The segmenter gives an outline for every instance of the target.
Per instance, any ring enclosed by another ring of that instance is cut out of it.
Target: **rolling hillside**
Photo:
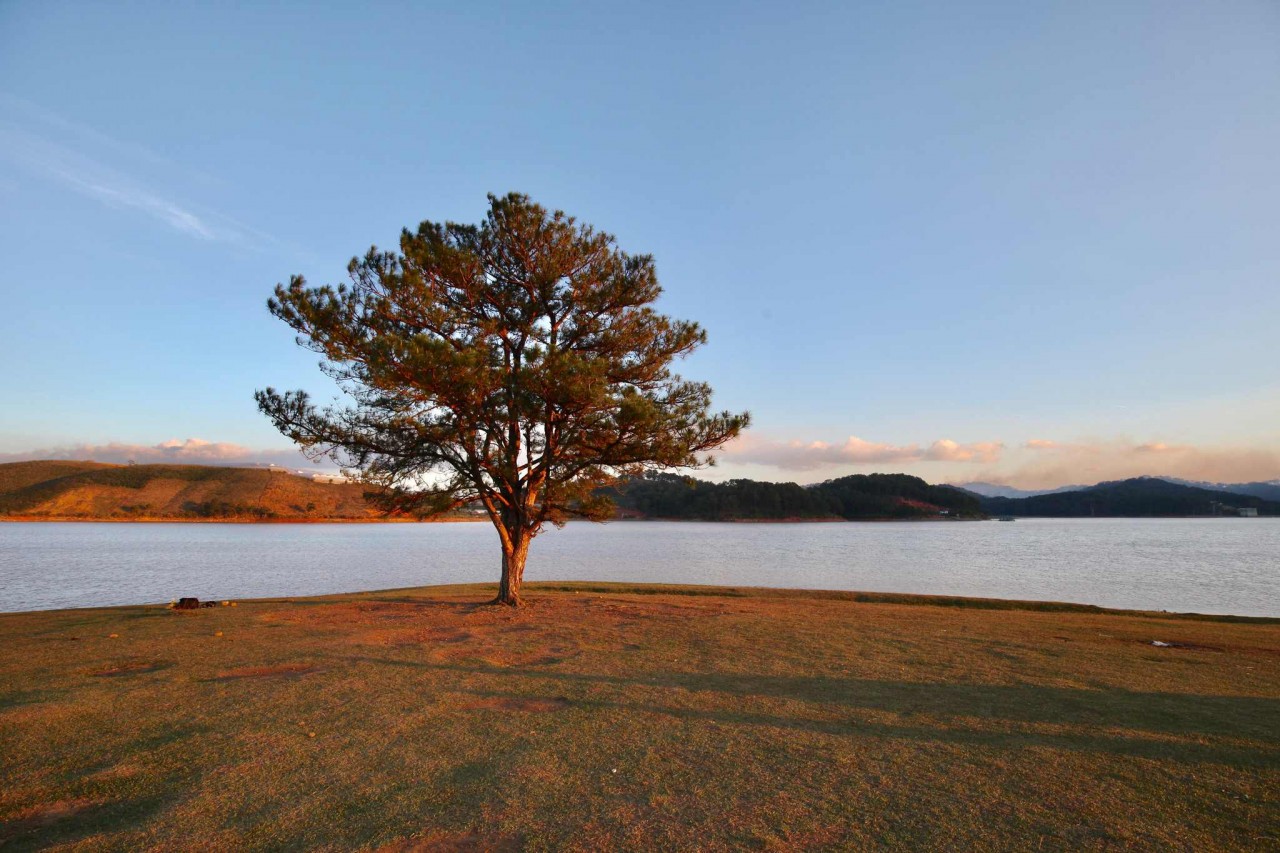
[[[1031,517],[1121,517],[1210,516],[1233,513],[1222,511],[1221,506],[1256,509],[1259,515],[1270,516],[1280,515],[1280,503],[1253,496],[1190,486],[1151,477],[1144,477],[1120,481],[1103,483],[1081,490],[1048,494],[1018,499],[996,497],[982,498],[982,506],[989,514]]]
[[[322,483],[281,471],[189,465],[111,465],[91,462],[37,461],[0,464],[0,519],[309,521],[386,519],[385,513],[365,500],[362,485]],[[978,498],[951,487],[931,486],[918,478],[901,475],[856,475],[806,487],[790,483],[769,483],[739,480],[716,484],[670,474],[654,474],[605,490],[617,503],[622,517],[716,520],[801,520],[951,518],[982,518]]]
[[[1280,480],[1250,482],[1246,483],[1214,483],[1199,481],[1189,481],[1170,478],[1172,482],[1200,488],[1230,492],[1234,494],[1248,495],[1270,501],[1280,502]]]
[[[362,485],[321,483],[283,472],[255,469],[176,465],[146,465],[124,466],[86,462],[39,461],[0,464],[0,517],[41,519],[168,520],[374,520],[384,516],[366,501]]]
[[[110,464],[87,461],[46,460],[0,464],[0,496],[21,489],[46,481],[75,474],[118,467]]]

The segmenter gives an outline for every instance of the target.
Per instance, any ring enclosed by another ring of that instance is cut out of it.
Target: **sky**
[[[1034,489],[1147,474],[1226,482],[1280,478],[1280,4],[1259,2],[682,4],[256,4],[9,2],[0,2],[0,354],[0,461],[48,457],[306,465],[254,407],[253,391],[269,385],[331,398],[335,388],[264,305],[274,285],[300,273],[313,284],[344,281],[346,261],[423,220],[480,222],[490,193],[520,192],[615,235],[622,250],[654,254],[664,291],[659,310],[704,325],[710,342],[678,367],[680,374],[712,383],[717,408],[751,411],[754,425],[703,476],[815,482],[856,472],[905,471],[935,482],[993,481]]]

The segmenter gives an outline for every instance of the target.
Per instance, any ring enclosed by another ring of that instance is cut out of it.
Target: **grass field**
[[[477,606],[490,589],[443,587],[307,599],[255,601],[191,612],[139,607],[0,615],[0,842],[6,850],[361,849],[393,851],[693,849],[1260,850],[1280,847],[1280,624],[1275,620],[1220,620],[1013,607],[1004,603],[748,590],[590,585],[528,586],[532,606],[516,611]]]

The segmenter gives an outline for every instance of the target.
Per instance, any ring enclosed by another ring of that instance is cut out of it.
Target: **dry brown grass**
[[[329,520],[381,520],[385,515],[365,500],[365,487],[359,484],[318,482],[286,473],[259,469],[182,465],[147,465],[125,466],[78,462],[41,461],[0,464],[0,517],[29,520],[75,519],[86,520],[189,520],[206,516],[224,519],[310,521]]]
[[[87,461],[43,460],[0,464],[0,493],[14,491],[54,479],[97,470],[117,468],[122,466]]]
[[[1140,615],[930,606],[910,598],[881,603],[791,592],[556,585],[530,589],[533,606],[517,611],[478,606],[487,589],[444,588],[258,602],[186,613],[139,607],[0,616],[0,837],[15,849],[298,849],[420,851],[516,849],[1207,850],[1274,849],[1280,842],[1280,625]]]

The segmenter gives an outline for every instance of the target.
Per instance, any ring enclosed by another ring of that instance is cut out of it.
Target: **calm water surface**
[[[1026,519],[1015,522],[929,523],[729,524],[659,522],[579,523],[548,531],[533,542],[526,580],[590,580],[717,584],[938,594],[1078,602],[1112,607],[1280,616],[1280,519]],[[164,602],[186,595],[217,599],[304,595],[496,580],[500,558],[496,534],[488,524],[251,525],[247,524],[0,523],[0,611]]]

